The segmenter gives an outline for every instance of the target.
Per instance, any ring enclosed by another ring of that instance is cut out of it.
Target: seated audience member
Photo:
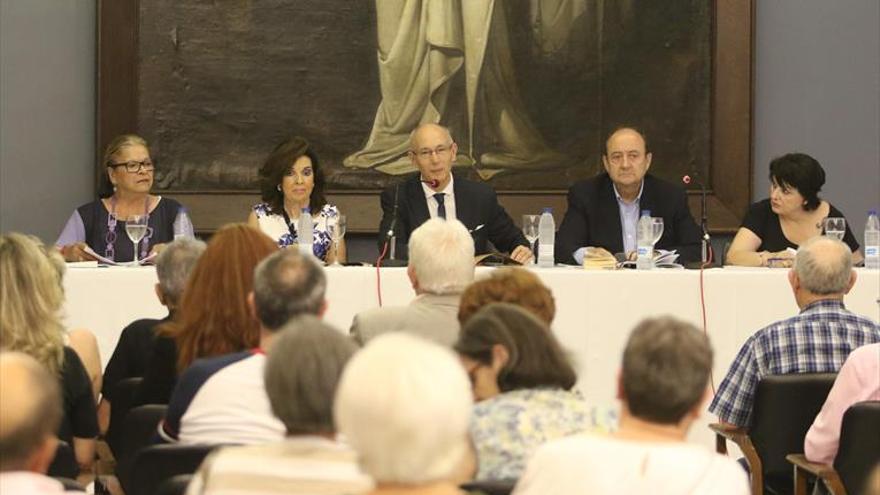
[[[855,283],[856,274],[852,267],[852,253],[845,243],[829,237],[814,237],[803,244],[797,252],[794,266],[789,272],[789,281],[801,314],[772,324],[749,337],[743,345],[718,389],[709,409],[723,422],[741,427],[750,427],[753,401],[757,384],[764,376],[797,373],[822,373],[837,372],[853,349],[867,344],[880,342],[880,325],[867,318],[848,311],[843,304],[843,297]]]
[[[511,258],[523,264],[533,258],[529,243],[498,200],[495,191],[486,183],[472,181],[452,173],[452,167],[457,155],[457,146],[447,128],[434,123],[425,123],[416,128],[411,134],[409,155],[413,165],[419,172],[411,175],[402,182],[390,186],[383,191],[380,199],[383,215],[380,224],[378,246],[381,253],[386,241],[386,234],[393,226],[398,246],[397,255],[402,259],[407,258],[406,249],[410,236],[415,229],[430,218],[458,219],[473,235],[476,255],[489,253],[489,242],[501,251],[510,253]]]
[[[751,205],[727,253],[727,263],[734,265],[751,266],[768,266],[771,259],[775,259],[775,266],[790,266],[794,255],[793,250],[811,238],[823,234],[823,220],[828,217],[844,217],[842,213],[829,203],[817,196],[825,182],[825,172],[819,163],[811,156],[800,153],[790,153],[774,159],[770,164],[770,197]],[[857,263],[863,259],[858,244],[847,221],[843,240],[853,252],[853,262]]]
[[[259,347],[232,354],[197,360],[182,375],[172,396],[165,420],[160,427],[160,433],[165,440],[191,444],[248,444],[279,440],[284,437],[284,427],[272,413],[264,385],[263,372],[266,360],[265,354],[271,347],[276,334],[290,319],[305,314],[320,316],[325,310],[326,278],[322,268],[311,257],[303,256],[298,250],[284,250],[267,257],[256,267],[253,278],[253,292],[246,301],[260,324]]]
[[[60,482],[45,475],[54,457],[58,441],[55,434],[62,417],[61,393],[56,380],[41,364],[26,354],[5,351],[0,353],[0,438],[0,493],[7,495],[44,495],[65,493],[64,488]]]
[[[623,354],[622,370],[618,376],[618,397],[622,403],[619,429],[611,435],[587,434],[573,436],[548,443],[537,450],[514,491],[517,495],[558,493],[563,494],[733,494],[746,495],[750,491],[745,473],[736,462],[699,446],[686,443],[687,432],[700,414],[708,394],[709,377],[712,367],[712,351],[707,337],[694,326],[669,317],[644,320],[631,333]]]
[[[302,316],[287,323],[278,333],[265,364],[265,386],[272,411],[283,424],[288,437],[282,441],[256,446],[224,448],[212,454],[202,465],[190,484],[187,495],[205,495],[235,492],[239,494],[356,494],[368,492],[372,487],[372,481],[358,469],[356,452],[337,440],[332,411],[336,388],[344,367],[358,347],[336,329],[311,316]]]
[[[445,220],[436,218],[427,221],[414,230],[409,240],[409,257],[407,273],[417,297],[406,306],[374,308],[355,315],[351,329],[352,336],[362,345],[372,338],[382,333],[394,331],[406,331],[430,339],[441,345],[451,346],[458,337],[459,325],[456,315],[458,311],[461,293],[474,278],[474,247],[473,240],[464,225],[456,220]]]
[[[808,461],[819,463],[832,464],[838,450],[843,415],[849,407],[859,402],[880,400],[880,342],[860,347],[852,351],[839,371],[834,384],[820,412],[814,421],[805,438],[804,451]]]
[[[452,353],[447,349],[429,341],[398,332],[378,336],[354,356],[344,370],[336,396],[334,416],[338,430],[357,453],[361,469],[376,482],[372,495],[449,495],[462,494],[456,485],[469,478],[473,469],[473,458],[467,435],[467,428],[471,407],[467,377]]]
[[[346,260],[345,239],[340,239],[338,250],[334,249],[332,235],[327,226],[341,215],[337,207],[328,203],[324,194],[325,176],[312,146],[302,137],[294,136],[279,144],[268,157],[259,171],[261,195],[263,202],[253,206],[248,218],[248,224],[259,229],[276,241],[280,247],[296,246],[298,242],[297,223],[304,208],[309,208],[313,219],[313,254],[321,260],[331,264],[338,256],[341,263]]]
[[[650,210],[652,216],[664,218],[664,231],[655,248],[678,251],[681,262],[699,261],[701,257],[701,233],[690,212],[685,191],[677,185],[667,182],[647,173],[652,161],[646,138],[636,128],[622,127],[613,132],[606,141],[606,149],[602,159],[606,172],[593,178],[577,182],[568,190],[568,207],[556,237],[555,256],[558,263],[582,264],[585,247],[598,247],[614,253],[623,253],[631,258],[637,247],[637,224],[642,210]]]
[[[156,270],[158,282],[155,286],[155,291],[160,303],[168,309],[169,315],[162,319],[140,319],[133,322],[123,329],[118,342],[104,372],[104,382],[101,401],[98,411],[102,431],[106,432],[109,423],[114,391],[118,383],[127,378],[142,377],[149,361],[156,336],[156,327],[171,320],[177,307],[190,273],[206,247],[205,242],[185,237],[173,241],[156,257]]]
[[[63,470],[71,474],[79,468],[86,469],[92,464],[95,454],[95,439],[98,434],[96,406],[89,376],[78,354],[64,342],[64,330],[60,315],[64,299],[61,281],[64,264],[55,250],[47,252],[37,239],[20,234],[13,233],[0,236],[0,349],[23,352],[35,358],[54,376],[58,378],[63,395],[62,417],[57,436],[73,449],[78,466],[62,466]]]
[[[461,324],[467,323],[471,316],[488,304],[495,302],[506,302],[522,307],[536,316],[547,325],[551,325],[555,316],[555,301],[549,288],[543,284],[539,277],[527,269],[516,267],[504,267],[492,270],[487,277],[478,279],[467,287],[462,295],[461,302],[459,306],[458,319]]]
[[[70,261],[95,260],[93,256],[86,252],[86,247],[90,247],[95,253],[115,261],[130,261],[134,259],[133,245],[126,234],[125,225],[128,218],[133,215],[147,215],[149,231],[140,242],[139,260],[158,250],[173,239],[175,221],[183,208],[175,200],[149,194],[154,178],[154,164],[150,157],[146,141],[136,134],[119,135],[107,146],[101,165],[106,167],[107,174],[102,176],[98,199],[76,208],[55,244],[60,247],[65,260]],[[192,237],[192,230],[186,233]]]
[[[168,403],[179,374],[197,359],[222,355],[254,348],[258,345],[260,334],[259,323],[251,312],[247,303],[248,294],[253,290],[253,268],[263,259],[278,250],[277,244],[258,230],[243,224],[231,224],[221,228],[214,234],[190,275],[173,319],[159,326],[151,357],[144,374],[144,379],[135,396],[134,404]]]
[[[476,403],[471,421],[470,432],[477,454],[478,469],[476,480],[516,479],[520,476],[527,460],[537,447],[546,441],[586,431],[600,424],[607,429],[610,423],[606,417],[597,418],[577,391],[572,390],[578,378],[562,348],[546,325],[524,309],[507,303],[493,303],[480,310],[463,325],[459,340],[454,346],[471,380]]]

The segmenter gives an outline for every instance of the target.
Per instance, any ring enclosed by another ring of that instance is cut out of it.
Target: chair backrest
[[[865,401],[853,405],[845,413],[842,421],[838,452],[834,461],[834,466],[840,477],[848,493],[858,494],[867,492],[862,490],[871,471],[880,461],[880,401]]]
[[[75,456],[72,446],[63,440],[59,440],[54,457],[47,471],[47,475],[51,477],[74,479],[79,475],[80,468]]]
[[[107,433],[105,437],[108,444],[115,457],[120,457],[124,435],[124,430],[123,430],[125,418],[132,407],[134,396],[143,379],[142,377],[132,377],[121,380],[113,387],[111,407],[111,414],[110,421]]]
[[[506,479],[504,480],[486,480],[474,481],[463,484],[461,488],[466,491],[475,491],[484,493],[486,495],[509,495],[513,490],[517,482],[517,479]]]
[[[160,485],[154,495],[184,495],[189,484],[193,476],[188,474],[186,475],[176,475],[166,480]]]
[[[159,487],[166,481],[178,475],[190,475],[194,474],[206,456],[214,449],[220,447],[219,445],[191,445],[170,444],[151,446],[138,452],[133,463],[130,478],[130,489],[125,489],[126,495],[154,495]]]
[[[165,417],[167,406],[163,405],[150,404],[131,409],[123,422],[121,444],[118,455],[114,452],[117,462],[117,476],[125,492],[130,494],[130,474],[135,456],[141,450],[152,444],[157,434],[158,423]]]
[[[753,407],[752,424],[749,430],[749,436],[761,460],[765,479],[779,478],[787,481],[793,478],[791,466],[785,459],[786,454],[802,453],[805,435],[825,401],[836,376],[833,372],[819,374],[798,374],[776,375],[764,377],[758,384]],[[793,480],[786,485],[792,486]]]

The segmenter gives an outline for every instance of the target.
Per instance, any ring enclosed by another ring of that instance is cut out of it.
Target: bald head
[[[794,271],[803,289],[818,296],[837,295],[843,295],[848,291],[854,281],[854,273],[852,269],[852,254],[849,247],[839,240],[824,236],[817,236],[807,241],[799,247],[795,260]]]
[[[61,408],[61,398],[57,379],[49,374],[45,368],[32,358],[24,354],[11,352],[0,352],[0,435],[0,471],[27,470],[45,471],[54,453],[54,435],[59,425],[62,413]]]
[[[453,141],[450,131],[447,127],[432,123],[427,123],[419,126],[410,133],[410,144],[411,150],[416,151],[424,140],[432,138],[437,138],[447,143],[452,143]]]
[[[430,123],[421,125],[412,132],[410,139],[410,157],[413,164],[420,172],[421,180],[427,184],[436,191],[442,191],[449,183],[451,179],[451,169],[457,153],[457,146],[453,140],[450,131],[445,127]]]

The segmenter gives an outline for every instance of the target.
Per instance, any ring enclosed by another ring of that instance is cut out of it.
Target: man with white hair
[[[35,360],[27,355],[15,352],[0,352],[0,432],[0,494],[31,494],[35,495],[65,493],[61,483],[45,475],[54,457],[58,441],[55,435],[62,417],[61,394],[57,380]]]
[[[788,278],[800,311],[798,315],[772,324],[754,334],[744,343],[719,388],[709,408],[723,422],[741,427],[750,426],[753,402],[757,384],[765,375],[838,372],[852,350],[863,345],[880,342],[880,325],[868,318],[852,313],[845,308],[842,300],[856,282],[856,274],[852,268],[852,254],[848,246],[839,240],[828,237],[815,237],[800,246]]]
[[[406,306],[376,308],[361,312],[355,316],[350,332],[356,341],[362,345],[379,334],[395,331],[405,331],[431,340],[450,348],[458,337],[459,327],[457,316],[461,293],[474,279],[474,243],[465,226],[460,221],[435,218],[425,222],[412,233],[409,243],[409,259],[407,273],[417,297]]]
[[[337,390],[334,408],[334,418],[339,432],[357,453],[361,469],[376,482],[376,490],[372,493],[419,494],[460,494],[456,485],[472,476],[475,463],[468,435],[468,426],[473,405],[468,377],[456,356],[449,350],[423,339],[398,332],[380,336],[354,355],[344,370]]]

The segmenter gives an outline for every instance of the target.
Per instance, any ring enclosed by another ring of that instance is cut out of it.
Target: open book
[[[654,266],[658,268],[685,268],[677,262],[679,255],[676,250],[667,251],[667,250],[658,249],[654,251]],[[636,267],[636,260],[628,260],[620,263],[619,266],[622,268],[632,268]]]
[[[102,264],[116,266],[131,266],[132,262],[117,262],[115,261],[100,255],[93,250],[90,246],[86,245],[84,252],[96,258],[99,264]],[[154,252],[148,256],[142,259],[138,259],[138,265],[143,265],[151,263],[155,258],[157,253]]]

